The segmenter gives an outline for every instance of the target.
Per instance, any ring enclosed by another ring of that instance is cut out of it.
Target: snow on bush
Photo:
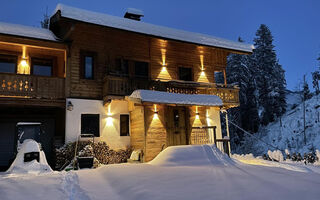
[[[272,151],[268,150],[268,155],[272,160],[280,162],[284,161],[284,158],[282,152],[279,150]]]

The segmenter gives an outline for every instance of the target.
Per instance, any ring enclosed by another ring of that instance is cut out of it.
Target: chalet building
[[[17,141],[16,126],[17,122],[41,122],[43,131],[41,135],[43,147],[50,162],[52,155],[52,149],[56,145],[77,140],[81,134],[91,133],[95,135],[95,140],[105,141],[113,150],[130,146],[143,152],[143,161],[150,161],[161,151],[168,146],[173,145],[201,144],[210,142],[222,145],[221,149],[228,151],[228,145],[223,145],[228,139],[222,135],[220,113],[226,112],[228,108],[239,106],[239,88],[226,83],[226,67],[227,57],[230,53],[247,54],[251,53],[253,48],[251,45],[240,43],[205,35],[150,24],[140,21],[144,13],[135,9],[129,9],[122,18],[80,9],[59,4],[50,20],[50,30],[3,23],[0,23],[0,153],[0,166],[7,166],[13,159]],[[215,76],[218,72],[224,76],[224,83],[215,83]]]

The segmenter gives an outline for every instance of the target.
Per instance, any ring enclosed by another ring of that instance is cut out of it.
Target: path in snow
[[[69,171],[71,172],[61,172],[62,181],[61,182],[61,187],[62,191],[66,194],[68,200],[80,200],[78,199],[84,200],[88,200],[90,199],[87,195],[81,188],[79,184],[78,176],[75,172]]]

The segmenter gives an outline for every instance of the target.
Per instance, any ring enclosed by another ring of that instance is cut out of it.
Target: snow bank
[[[54,13],[54,14],[59,11],[61,12],[61,16],[64,17],[81,21],[94,24],[111,27],[124,30],[140,33],[147,34],[153,36],[188,42],[199,44],[230,49],[243,51],[250,52],[254,49],[253,45],[237,42],[232,41],[208,35],[198,33],[194,33],[161,26],[151,24],[139,21],[109,15],[90,11],[60,4],[58,4]]]
[[[52,170],[48,164],[44,152],[40,150],[39,146],[37,142],[31,139],[26,139],[21,145],[18,153],[15,160],[7,171],[7,173],[16,173],[20,174],[31,173],[39,173],[52,172]],[[24,154],[29,152],[39,152],[40,154],[39,163],[35,160],[28,162],[24,162]]]
[[[181,146],[172,146],[168,147],[157,155],[153,160],[149,162],[149,164],[161,166],[199,166],[224,165],[226,166],[232,164],[231,159],[227,155],[223,153],[213,145],[185,145]]]
[[[20,36],[32,38],[47,40],[54,41],[58,41],[57,37],[49,30],[47,29],[33,27],[15,24],[11,24],[2,22],[0,22],[0,33],[4,34]]]
[[[216,95],[212,95],[196,94],[197,95],[189,94],[185,94],[173,93],[157,91],[147,90],[136,90],[129,96],[129,100],[130,99],[136,100],[135,99],[139,100],[143,102],[162,103],[170,104],[191,105],[213,106],[222,106],[223,104],[222,100],[217,96]]]
[[[209,199],[222,200],[257,199],[262,200],[279,199],[302,200],[300,199],[316,200],[320,197],[320,174],[301,166],[285,164],[257,159],[251,155],[239,156],[239,159],[248,160],[256,160],[258,164],[252,165],[232,161],[213,146],[209,145],[201,146],[183,146],[169,147],[165,150],[153,161],[147,164],[124,164],[106,165],[95,169],[67,172],[32,175],[0,176],[0,188],[1,200],[7,200],[44,199],[48,200],[65,199],[72,199],[87,200],[92,199],[125,200],[140,200],[144,199],[161,200],[205,200]]]

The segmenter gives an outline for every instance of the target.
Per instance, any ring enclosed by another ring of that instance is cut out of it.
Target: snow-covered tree
[[[266,25],[262,24],[259,28],[256,33],[256,37],[254,41],[256,49],[254,51],[251,61],[252,70],[254,74],[256,80],[258,92],[258,100],[259,108],[261,112],[260,119],[261,117],[261,123],[265,125],[273,121],[278,117],[282,115],[285,111],[286,104],[285,97],[285,92],[286,84],[284,75],[284,71],[282,67],[279,63],[277,59],[276,53],[274,49],[273,41],[273,37],[270,30]]]

